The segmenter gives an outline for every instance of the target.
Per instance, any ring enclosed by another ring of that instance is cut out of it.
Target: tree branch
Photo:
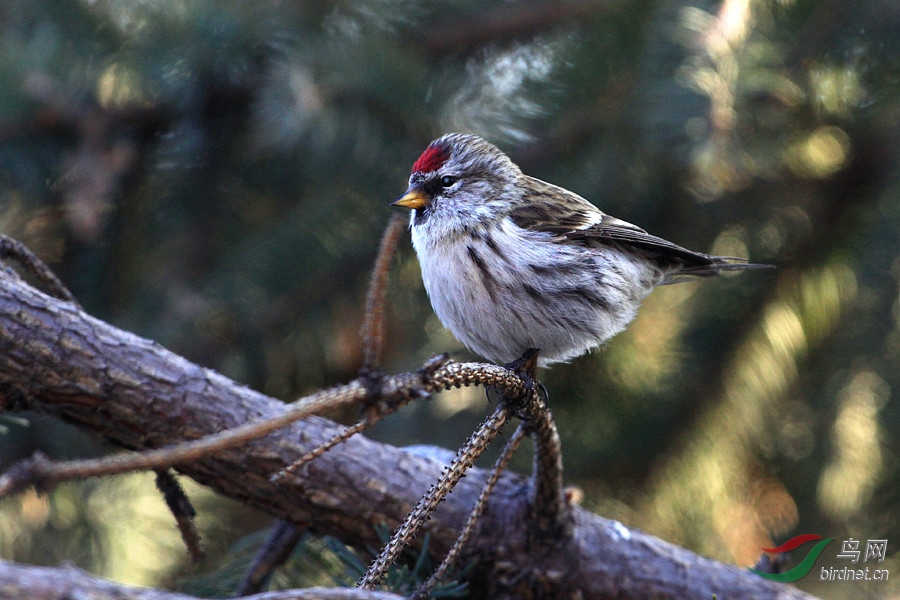
[[[96,600],[201,600],[194,596],[152,589],[127,586],[94,576],[73,566],[47,567],[28,566],[0,560],[0,592],[3,598],[26,598],[33,600],[89,599]],[[262,593],[245,597],[241,600],[402,600],[401,596],[389,592],[341,588],[311,588],[303,590],[290,590]]]
[[[0,410],[36,410],[54,415],[127,449],[147,450],[196,439],[291,411],[282,403],[237,384],[211,370],[199,367],[153,343],[89,316],[72,303],[54,299],[30,287],[9,270],[0,270]],[[467,545],[463,560],[478,560],[472,582],[492,598],[522,597],[524,589],[538,597],[570,597],[578,592],[581,598],[710,597],[799,599],[810,597],[794,588],[769,582],[741,569],[712,561],[575,507],[573,534],[537,547],[528,535],[529,483],[518,476],[501,476],[480,524]],[[341,430],[326,419],[310,417],[259,438],[177,466],[177,470],[220,493],[285,520],[306,524],[315,532],[328,533],[353,546],[379,546],[375,525],[383,523],[394,529],[440,474],[443,464],[357,435],[275,484],[269,478]],[[428,522],[432,551],[442,556],[453,544],[490,473],[473,468]],[[451,364],[441,387],[466,383],[465,369],[479,369],[501,379],[510,373],[497,366]]]

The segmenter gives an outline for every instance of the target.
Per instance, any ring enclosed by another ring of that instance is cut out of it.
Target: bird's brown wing
[[[584,229],[570,232],[565,236],[568,241],[590,245],[607,244],[639,255],[654,262],[664,270],[673,272],[666,282],[676,281],[678,276],[709,276],[723,270],[737,270],[756,266],[749,265],[745,259],[734,257],[713,256],[690,250],[651,234],[624,221],[605,215],[602,221]]]
[[[737,270],[770,266],[749,264],[745,258],[714,256],[690,250],[651,234],[632,224],[604,213],[580,196],[569,191],[536,179],[530,178],[523,204],[511,210],[510,217],[517,226],[534,231],[540,231],[553,235],[560,243],[572,243],[596,247],[606,245],[637,254],[655,263],[670,274],[666,282],[676,282],[683,276],[705,276],[714,275],[723,270]]]
[[[514,206],[509,215],[512,221],[522,229],[547,233],[553,236],[566,236],[572,232],[585,229],[606,215],[582,197],[567,190],[525,175],[523,183],[524,194],[521,203]]]

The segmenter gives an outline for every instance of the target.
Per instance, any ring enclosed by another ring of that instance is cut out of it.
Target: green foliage
[[[427,141],[450,129],[472,130],[500,144],[527,172],[584,194],[604,210],[688,247],[775,263],[779,270],[657,290],[630,329],[602,351],[542,374],[561,433],[568,480],[585,488],[589,507],[719,559],[754,564],[760,547],[801,531],[839,537],[900,539],[897,449],[900,330],[897,316],[900,210],[897,164],[900,132],[900,18],[892,0],[619,3],[537,0],[506,2],[367,0],[322,2],[4,0],[0,9],[0,230],[27,243],[60,274],[89,312],[286,401],[354,375],[360,361],[359,330],[365,285],[390,201],[404,189],[410,166]],[[387,368],[413,369],[434,352],[468,356],[433,317],[408,247],[395,261],[391,282]],[[391,443],[459,444],[485,409],[481,394],[459,392],[408,409],[374,432]],[[40,447],[85,454],[85,442],[38,420],[40,427],[12,428],[0,440],[3,464]],[[31,539],[18,528],[0,529],[3,556],[40,555],[48,520],[35,519]],[[98,540],[78,563],[105,571]],[[28,503],[1,509],[30,515]],[[888,584],[865,592],[888,594]]]
[[[285,565],[276,570],[267,588],[269,591],[310,587],[353,587],[364,574],[369,562],[379,550],[371,549],[365,557],[331,536],[316,536],[306,533],[302,538]],[[249,568],[268,531],[259,531],[241,538],[217,561],[217,565],[213,570],[182,578],[178,586],[181,591],[204,598],[229,598],[233,596],[239,582]],[[426,534],[420,551],[406,551],[403,563],[390,568],[383,584],[385,588],[402,595],[409,595],[425,582],[435,567],[428,553],[428,537]],[[429,597],[435,598],[465,598],[467,584],[451,581],[436,586]],[[382,526],[378,533],[386,544],[390,536],[390,532]]]
[[[306,534],[298,544],[285,566],[276,570],[268,586],[268,590],[287,589],[317,586],[330,587],[350,587],[356,583],[355,573],[360,567],[360,561],[350,549],[329,537],[319,538]],[[250,567],[256,554],[268,534],[266,530],[255,532],[239,539],[220,557],[214,561],[215,569],[182,578],[178,587],[183,592],[201,597],[214,598],[232,598],[240,581]]]

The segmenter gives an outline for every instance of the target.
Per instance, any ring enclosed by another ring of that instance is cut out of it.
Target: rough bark
[[[97,577],[75,567],[65,566],[56,568],[32,566],[0,561],[0,599],[56,600],[200,600],[195,596],[153,589],[126,586]],[[271,592],[247,596],[243,600],[401,600],[400,596],[391,593],[365,590],[311,588],[306,590]]]
[[[284,411],[284,404],[240,385],[211,370],[193,364],[155,344],[89,316],[72,303],[56,300],[28,286],[9,271],[0,271],[0,410],[35,410],[52,414],[123,447],[135,450],[155,448],[201,437]],[[574,533],[565,539],[537,542],[528,535],[528,482],[514,475],[503,476],[463,560],[478,560],[472,584],[491,598],[669,598],[790,599],[811,597],[793,587],[767,581],[743,569],[706,559],[641,532],[576,508]],[[338,426],[315,416],[213,457],[175,466],[177,470],[220,493],[278,517],[311,526],[317,532],[330,534],[349,544],[378,546],[375,524],[397,525],[441,471],[441,463],[357,436],[275,484],[268,478],[338,431]],[[463,480],[428,523],[432,550],[442,554],[451,546],[487,475],[477,469]],[[0,569],[0,587],[5,583],[8,569]]]

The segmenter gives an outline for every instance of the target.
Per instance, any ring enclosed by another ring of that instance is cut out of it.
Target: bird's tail
[[[663,285],[677,283],[694,279],[698,277],[705,277],[716,276],[723,272],[756,269],[774,269],[774,265],[754,263],[750,263],[744,258],[736,257],[703,255],[706,260],[683,264],[680,268],[669,273],[664,280]]]

